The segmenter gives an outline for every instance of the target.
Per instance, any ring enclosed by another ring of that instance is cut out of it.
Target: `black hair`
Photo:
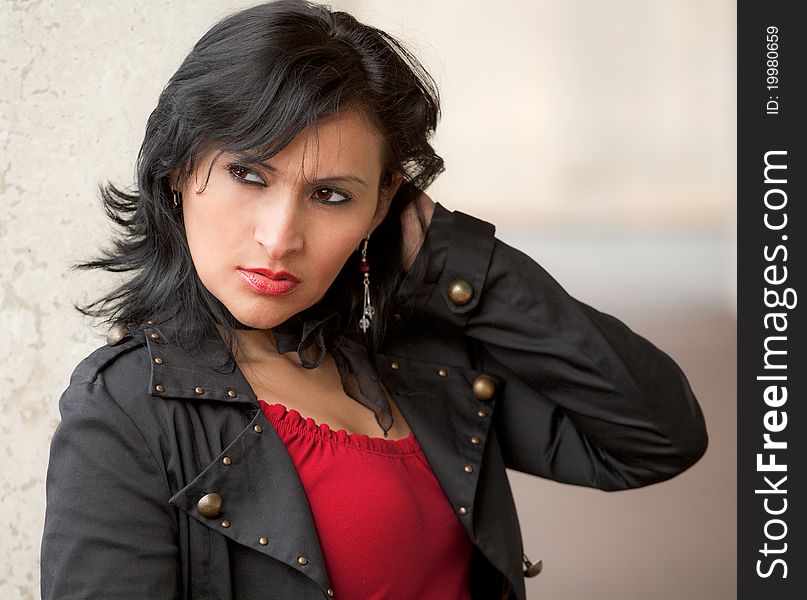
[[[131,273],[117,288],[86,306],[73,305],[84,315],[103,319],[103,323],[138,328],[158,313],[174,318],[185,345],[196,346],[220,325],[227,334],[227,344],[233,356],[234,329],[251,329],[238,321],[223,304],[204,287],[196,273],[186,239],[181,209],[174,207],[169,177],[175,170],[185,182],[203,153],[211,148],[251,156],[255,162],[264,161],[283,149],[298,133],[321,117],[338,114],[348,108],[359,109],[383,138],[381,190],[398,170],[405,178],[392,199],[386,218],[373,232],[369,247],[373,256],[371,282],[375,315],[365,342],[373,358],[384,337],[394,292],[402,276],[401,213],[446,167],[429,142],[440,116],[438,87],[420,62],[392,35],[356,20],[348,13],[303,0],[278,0],[239,11],[220,20],[200,39],[165,86],[148,120],[136,167],[136,189],[127,191],[107,182],[99,187],[105,213],[122,230],[100,257],[71,266],[71,270],[101,269],[116,273]],[[321,302],[339,309],[343,333],[354,329],[363,303],[362,275],[358,270],[359,253],[352,254]],[[422,231],[425,222],[418,206]],[[411,275],[422,278],[422,268]]]

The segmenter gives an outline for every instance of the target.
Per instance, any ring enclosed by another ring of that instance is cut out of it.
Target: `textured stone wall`
[[[555,228],[626,231],[704,232],[727,252],[698,258],[724,275],[708,282],[732,295],[731,235],[734,219],[734,3],[726,1],[573,0],[568,2],[519,0],[510,2],[369,0],[331,3],[398,35],[423,58],[442,88],[444,116],[436,142],[449,167],[431,192],[443,204],[496,222],[504,233],[508,227]],[[145,122],[164,83],[199,36],[219,17],[250,2],[221,1],[133,0],[114,2],[95,0],[0,0],[0,321],[1,325],[0,448],[4,466],[0,474],[0,598],[38,598],[38,557],[44,507],[44,481],[49,440],[58,421],[57,400],[76,364],[103,340],[71,306],[87,299],[113,281],[110,276],[72,273],[67,267],[106,244],[110,231],[97,199],[96,186],[106,179],[129,186]],[[684,269],[676,280],[683,288],[691,283]],[[686,245],[686,236],[674,239],[672,249]]]

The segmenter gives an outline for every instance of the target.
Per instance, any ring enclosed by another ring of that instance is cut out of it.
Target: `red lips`
[[[280,279],[286,279],[296,283],[299,283],[300,280],[295,276],[289,272],[281,270],[281,271],[274,272],[268,269],[262,268],[244,268],[240,270],[255,272],[275,280]]]
[[[299,284],[299,280],[293,275],[285,271],[273,272],[267,269],[259,268],[246,270],[238,267],[238,271],[245,283],[249,285],[253,290],[268,296],[281,296],[293,292]]]

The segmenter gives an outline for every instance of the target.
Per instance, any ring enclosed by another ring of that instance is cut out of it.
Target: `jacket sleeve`
[[[430,321],[435,329],[450,327],[476,342],[485,369],[502,377],[504,391],[497,395],[494,423],[507,468],[564,482],[609,490],[632,488],[667,480],[695,463],[705,452],[708,442],[703,414],[684,374],[671,357],[626,326],[623,322],[572,297],[532,258],[496,238],[494,225],[459,211],[448,211],[438,202],[424,242],[412,268],[399,284],[398,293],[404,309]],[[419,262],[425,263],[425,278],[419,283],[414,275]]]
[[[172,599],[177,597],[178,579],[176,529],[167,501],[170,494],[162,471],[136,425],[100,383],[71,383],[59,400],[61,420],[52,437],[46,483],[46,513],[41,548],[41,588],[43,600],[114,599]]]

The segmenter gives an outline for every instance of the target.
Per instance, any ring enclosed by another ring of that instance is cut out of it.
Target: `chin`
[[[285,311],[267,307],[265,303],[259,302],[259,303],[240,310],[235,310],[228,308],[233,316],[241,323],[246,326],[256,329],[268,330],[282,323],[292,316],[304,309],[306,305],[300,305],[296,304],[292,307],[284,307]]]
[[[289,317],[264,315],[243,315],[243,316],[233,313],[233,315],[241,324],[254,329],[267,330],[272,328],[286,320]]]

